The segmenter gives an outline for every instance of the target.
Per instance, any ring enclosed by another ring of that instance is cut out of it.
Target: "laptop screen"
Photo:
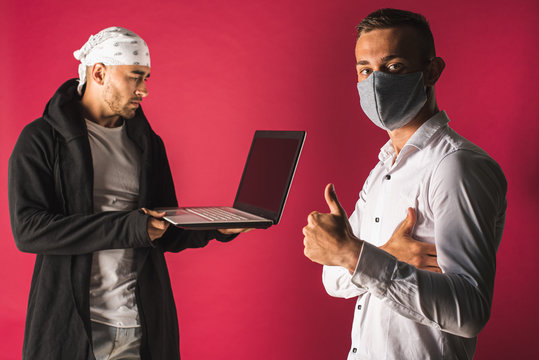
[[[303,143],[305,132],[301,131],[256,131],[234,204],[234,207],[263,217],[272,219],[276,224],[279,220],[282,208],[287,197],[290,184],[292,180]]]

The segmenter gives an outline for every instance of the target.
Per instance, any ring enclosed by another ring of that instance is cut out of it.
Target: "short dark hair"
[[[359,23],[356,27],[358,34],[358,39],[364,33],[366,33],[376,29],[384,29],[405,26],[409,26],[417,30],[424,41],[424,46],[427,57],[431,57],[435,56],[435,50],[434,39],[428,22],[424,15],[404,10],[384,8],[375,11],[371,13]]]

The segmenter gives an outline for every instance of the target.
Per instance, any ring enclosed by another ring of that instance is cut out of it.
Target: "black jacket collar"
[[[81,104],[80,106],[81,96],[77,93],[78,79],[70,79],[61,85],[47,104],[43,113],[43,117],[56,131],[62,135],[67,142],[82,136],[87,137],[87,129],[83,118]],[[151,128],[143,112],[141,106],[136,110],[135,117],[126,121],[127,133],[139,147],[144,148],[143,140],[151,130]]]

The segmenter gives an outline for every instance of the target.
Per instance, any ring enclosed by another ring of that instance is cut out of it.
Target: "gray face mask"
[[[390,74],[378,71],[374,71],[369,77],[357,84],[361,106],[364,112],[371,120],[375,124],[385,130],[395,130],[407,124],[416,116],[427,100],[426,92],[424,88],[422,72],[411,73],[407,74]]]

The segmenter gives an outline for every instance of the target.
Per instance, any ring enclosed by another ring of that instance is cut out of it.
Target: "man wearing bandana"
[[[452,130],[446,113],[437,108],[434,87],[446,64],[435,53],[433,37],[426,19],[422,15],[395,9],[381,9],[367,16],[359,25],[355,53],[357,62],[358,88],[362,108],[369,119],[388,133],[390,140],[381,149],[378,163],[368,177],[361,191],[354,211],[349,219],[338,201],[333,185],[328,184],[324,194],[331,213],[312,212],[303,230],[306,257],[323,265],[323,283],[329,295],[346,298],[357,297],[348,360],[388,359],[473,359],[478,334],[488,321],[492,302],[497,250],[501,240],[505,218],[507,184],[501,168],[487,153]]]
[[[60,87],[47,104],[42,117],[27,125],[20,135],[9,161],[9,203],[12,229],[17,246],[22,251],[37,254],[30,292],[23,350],[23,359],[179,359],[179,335],[176,310],[164,256],[165,251],[177,252],[189,247],[203,247],[212,239],[228,241],[244,229],[209,231],[189,231],[173,227],[159,218],[165,215],[148,209],[177,205],[173,182],[163,143],[151,128],[139,104],[148,94],[146,82],[150,75],[150,57],[147,45],[138,35],[124,28],[110,27],[91,37],[81,49],[73,53],[80,62],[78,79],[69,80]]]

